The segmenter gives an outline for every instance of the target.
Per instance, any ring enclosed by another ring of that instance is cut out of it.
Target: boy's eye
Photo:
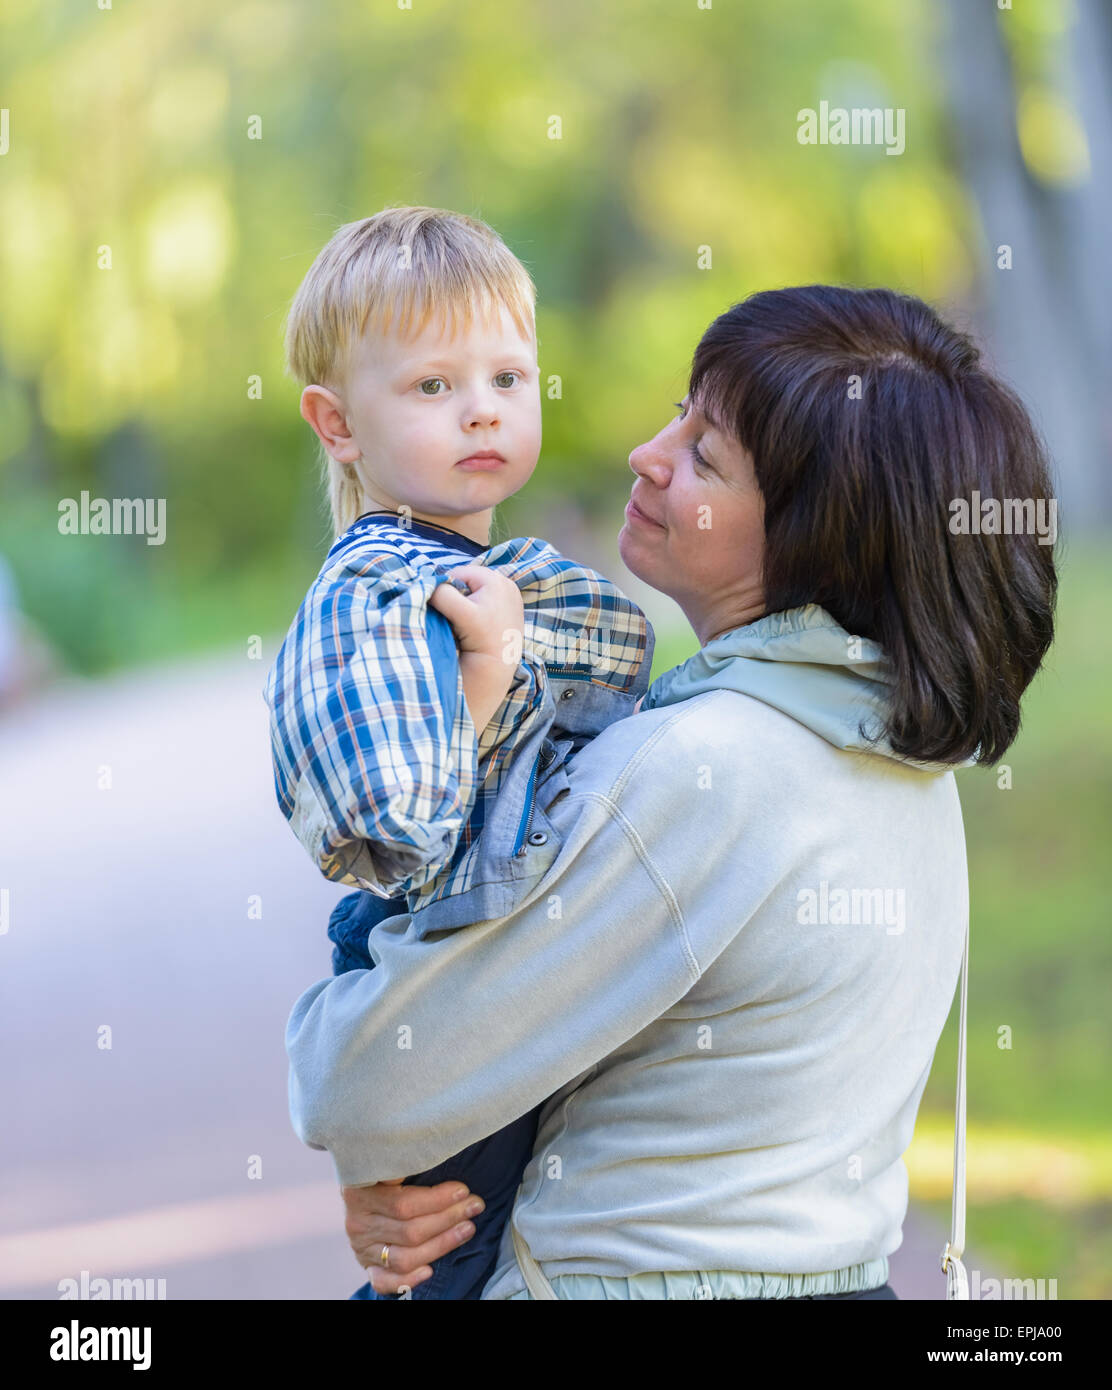
[[[518,374],[515,371],[507,370],[496,375],[495,380],[497,383],[502,384],[498,379],[508,377],[512,379],[516,378]],[[513,385],[515,381],[511,380],[509,382],[503,383],[508,387]]]
[[[429,378],[419,384],[419,388],[425,395],[433,395],[440,394],[439,390],[426,391],[425,388],[431,385],[438,385],[444,379],[438,378]]]

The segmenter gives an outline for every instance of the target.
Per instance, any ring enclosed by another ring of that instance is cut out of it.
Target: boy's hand
[[[445,581],[434,590],[429,602],[450,621],[462,653],[472,653],[503,660],[512,643],[511,633],[520,636],[524,627],[524,608],[520,590],[510,578],[487,566],[471,565],[455,568],[452,575],[465,581],[471,589],[471,595],[464,595]],[[516,658],[511,664],[511,671],[517,664]]]
[[[401,1185],[401,1179],[367,1186],[340,1188],[346,1208],[345,1229],[357,1260],[365,1269],[374,1292],[393,1295],[406,1288],[413,1288],[432,1276],[431,1262],[468,1241],[474,1233],[474,1224],[467,1219],[469,1205],[478,1199],[458,1182],[445,1182],[432,1187]],[[383,1245],[389,1245],[387,1267],[381,1265]],[[462,1190],[466,1195],[461,1199],[456,1195]]]
[[[505,698],[520,660],[524,626],[524,607],[520,592],[512,580],[486,566],[475,565],[454,568],[453,577],[464,578],[473,592],[467,597],[446,582],[437,586],[429,600],[430,605],[448,619],[459,643],[461,674],[465,698],[476,732],[480,734]]]

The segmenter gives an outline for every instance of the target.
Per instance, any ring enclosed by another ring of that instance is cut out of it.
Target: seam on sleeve
[[[617,804],[602,793],[589,792],[582,794],[583,799],[598,800],[620,827],[667,906],[692,983],[697,983],[701,976],[701,968],[690,943],[683,915],[671,886],[652,858],[636,828]]]
[[[610,795],[615,801],[624,794],[626,787],[632,776],[661,740],[670,733],[674,726],[692,713],[689,700],[680,703],[669,718],[662,722],[630,758],[612,785]],[[726,692],[711,692],[717,694]]]

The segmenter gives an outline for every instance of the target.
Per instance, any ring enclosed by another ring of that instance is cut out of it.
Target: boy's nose
[[[465,416],[466,427],[472,429],[491,426],[500,422],[499,402],[494,398],[485,399],[478,398],[469,403]]]

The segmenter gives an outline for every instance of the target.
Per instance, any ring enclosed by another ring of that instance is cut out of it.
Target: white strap
[[[969,927],[967,922],[961,963],[958,1054],[951,1234],[949,1241],[941,1255],[941,1267],[947,1276],[947,1300],[968,1300],[970,1296],[967,1273],[960,1257],[964,1254],[966,1192],[965,1161],[966,1085],[966,1027]]]
[[[556,1300],[557,1296],[543,1272],[533,1258],[528,1246],[518,1229],[511,1213],[511,1232],[516,1258],[532,1300]]]

